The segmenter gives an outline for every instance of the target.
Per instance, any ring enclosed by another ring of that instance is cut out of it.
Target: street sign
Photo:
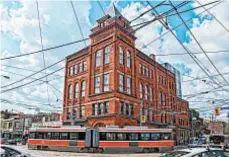
[[[229,110],[229,106],[223,106],[225,107],[220,107],[221,110]]]

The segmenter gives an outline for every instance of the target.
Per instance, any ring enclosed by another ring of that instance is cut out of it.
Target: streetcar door
[[[92,135],[93,137],[92,133],[92,129],[86,129],[86,134],[85,143],[85,147],[92,147]]]
[[[99,147],[99,133],[98,129],[94,129],[93,132],[93,147]]]

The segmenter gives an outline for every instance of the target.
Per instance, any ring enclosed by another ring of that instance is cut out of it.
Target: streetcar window
[[[100,138],[98,139],[102,140],[106,140],[106,133],[102,132],[100,134]]]
[[[130,133],[129,136],[129,140],[138,140],[138,133]]]
[[[160,140],[160,133],[151,133],[151,140]]]
[[[117,133],[117,140],[127,140],[127,134],[125,133]]]
[[[59,139],[59,132],[52,132],[51,135],[51,139]]]
[[[85,140],[85,132],[80,132],[78,133],[79,135],[79,140]]]
[[[162,133],[161,135],[161,139],[164,140],[171,140],[171,134],[169,133]]]
[[[150,140],[150,133],[141,133],[141,140]]]
[[[79,136],[79,134],[75,132],[70,132],[70,140],[78,140]]]
[[[35,139],[35,132],[31,132],[29,135],[30,140],[31,139]]]
[[[42,138],[47,139],[51,139],[51,132],[48,132],[43,134],[44,137]]]
[[[60,139],[64,140],[68,140],[68,133],[66,132],[61,132],[60,135]]]
[[[116,140],[116,133],[107,133],[106,135],[106,139],[109,140]]]
[[[43,133],[41,132],[36,132],[36,134],[35,138],[38,139],[43,139]]]

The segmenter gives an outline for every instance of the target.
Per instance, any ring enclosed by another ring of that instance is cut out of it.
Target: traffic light
[[[215,107],[214,112],[215,116],[219,116],[220,114],[220,108],[219,107]]]

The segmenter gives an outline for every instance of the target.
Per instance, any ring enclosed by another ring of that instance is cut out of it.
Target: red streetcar
[[[49,150],[62,151],[85,152],[97,152],[101,153],[105,151],[108,152],[162,152],[173,149],[174,143],[172,136],[172,129],[151,129],[144,127],[134,127],[116,128],[108,127],[106,128],[99,128],[95,129],[87,128],[45,128],[31,129],[29,135],[28,144],[28,148],[31,149]]]

